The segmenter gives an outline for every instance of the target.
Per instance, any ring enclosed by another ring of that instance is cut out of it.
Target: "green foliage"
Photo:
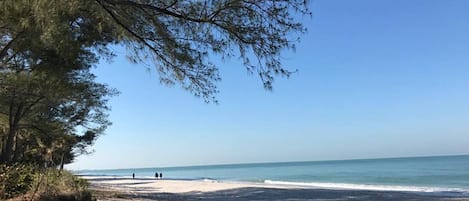
[[[4,165],[0,165],[0,199],[6,199],[11,198],[18,195],[23,194],[30,190],[34,180],[35,176],[35,170],[32,166],[24,165],[16,165],[10,166]]]
[[[123,37],[121,41],[128,46],[132,60],[141,64],[150,59],[156,64],[156,68],[162,82],[169,85],[178,84],[195,95],[202,97],[207,101],[214,101],[214,95],[218,92],[215,83],[220,80],[217,67],[207,57],[217,55],[223,58],[238,56],[243,62],[248,71],[259,75],[266,89],[271,89],[274,79],[274,75],[288,76],[292,73],[281,65],[280,53],[284,49],[294,49],[294,43],[299,40],[291,35],[306,32],[301,23],[295,21],[295,13],[310,15],[305,0],[269,0],[265,1],[253,0],[214,0],[192,1],[147,1],[125,0],[120,1],[108,0],[96,1],[113,24],[123,30]]]
[[[94,76],[86,70],[72,71],[65,76],[54,73],[47,73],[48,69],[34,69],[29,72],[24,70],[15,72],[0,71],[0,96],[0,116],[5,115],[4,122],[13,122],[13,124],[4,124],[8,131],[3,143],[10,152],[3,151],[4,162],[34,162],[38,164],[46,164],[53,166],[71,162],[76,154],[86,153],[86,148],[91,145],[110,123],[107,119],[107,97],[111,96],[116,93],[104,85],[94,82]],[[13,150],[13,139],[17,141]]]
[[[18,165],[9,166],[5,165],[0,165],[0,199],[6,199],[18,197],[28,198],[31,200],[38,200],[42,201],[49,200],[58,200],[85,201],[92,200],[92,196],[88,188],[89,185],[87,181],[74,175],[67,171],[62,171],[55,169],[39,169],[31,165]]]
[[[294,35],[306,32],[302,24],[296,21],[300,15],[310,15],[306,0],[219,0],[183,1],[163,0],[159,1],[115,0],[100,0],[90,1],[72,0],[61,2],[46,0],[0,0],[0,36],[4,36],[3,41],[5,47],[11,42],[11,48],[26,48],[32,45],[17,45],[20,41],[30,38],[36,45],[55,52],[57,56],[52,58],[76,58],[79,54],[89,58],[87,65],[92,65],[100,55],[107,58],[113,55],[107,48],[109,44],[123,44],[128,48],[131,61],[143,64],[152,61],[160,77],[161,82],[170,85],[178,84],[195,95],[202,97],[207,101],[215,101],[214,95],[218,92],[215,83],[220,80],[217,67],[209,60],[209,56],[218,56],[222,58],[239,57],[249,72],[259,75],[266,89],[271,89],[275,75],[288,76],[292,73],[281,65],[281,52],[285,49],[293,50],[298,38]],[[69,65],[72,60],[64,59]],[[67,69],[73,67],[65,65]]]

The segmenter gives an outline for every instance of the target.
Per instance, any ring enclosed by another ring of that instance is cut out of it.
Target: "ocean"
[[[141,178],[153,178],[156,172],[162,172],[165,179],[210,180],[232,182],[254,182],[283,185],[300,186],[339,189],[379,190],[400,191],[431,192],[461,193],[469,195],[469,156],[435,156],[433,157],[420,157],[373,159],[346,160],[326,161],[292,162],[244,164],[214,165],[200,166],[152,168],[119,169],[107,170],[84,170],[75,172],[81,175],[123,177],[130,177],[132,173]]]

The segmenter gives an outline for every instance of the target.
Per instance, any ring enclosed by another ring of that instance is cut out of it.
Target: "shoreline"
[[[249,182],[232,182],[209,180],[183,180],[167,179],[139,178],[133,179],[129,177],[97,176],[79,176],[86,179],[90,182],[91,189],[95,191],[108,192],[114,196],[108,198],[104,197],[98,200],[109,200],[130,199],[139,201],[154,200],[211,200],[215,201],[228,200],[236,201],[247,200],[309,200],[313,199],[328,200],[454,200],[469,201],[469,194],[459,193],[453,194],[450,192],[423,192],[401,191],[371,190],[350,189],[342,188],[323,188],[319,187],[287,185]]]

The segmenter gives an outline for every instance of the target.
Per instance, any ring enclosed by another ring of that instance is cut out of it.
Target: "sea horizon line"
[[[402,159],[421,158],[444,157],[458,157],[469,156],[469,152],[468,154],[441,155],[433,155],[401,156],[383,157],[373,158],[356,158],[342,159],[320,160],[308,160],[286,161],[278,161],[256,162],[251,162],[231,163],[209,164],[202,164],[175,166],[166,166],[140,167],[116,168],[92,169],[83,169],[75,170],[71,169],[71,171],[77,172],[84,171],[101,171],[117,170],[121,170],[152,169],[168,169],[191,168],[215,167],[242,166],[246,166],[253,165],[251,166],[262,165],[280,164],[284,164],[299,163],[297,164],[315,162],[319,163],[326,162],[339,162],[354,161],[377,160],[383,160]]]

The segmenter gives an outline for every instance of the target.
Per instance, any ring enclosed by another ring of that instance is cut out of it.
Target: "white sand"
[[[286,189],[291,187],[276,185],[262,184],[242,182],[220,182],[207,180],[207,181],[175,180],[140,179],[104,177],[94,177],[86,176],[82,178],[90,180],[92,184],[100,188],[106,188],[111,190],[115,190],[131,192],[135,191],[153,193],[151,192],[160,193],[177,193],[200,192],[212,192],[217,191],[251,187],[258,188],[281,188]]]

